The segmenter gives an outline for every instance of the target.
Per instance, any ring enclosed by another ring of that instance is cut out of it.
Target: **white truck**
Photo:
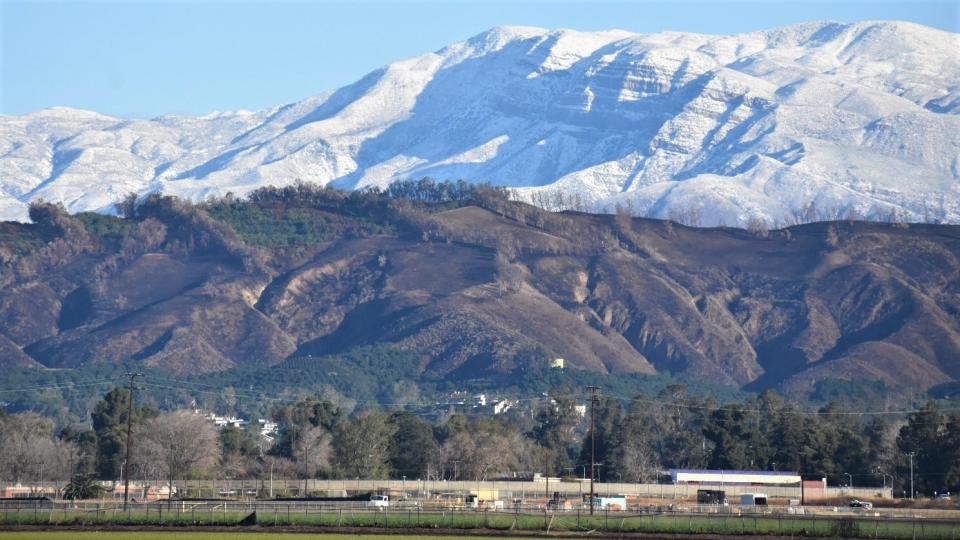
[[[389,496],[385,495],[371,495],[370,499],[367,504],[368,507],[383,508],[389,507]]]

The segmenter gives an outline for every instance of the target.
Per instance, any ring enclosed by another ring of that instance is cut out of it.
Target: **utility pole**
[[[126,374],[129,379],[129,383],[128,387],[129,391],[127,424],[126,431],[126,449],[125,466],[123,471],[124,481],[124,511],[127,511],[129,487],[129,471],[131,467],[131,448],[133,443],[132,436],[132,421],[134,406],[135,378],[142,375],[138,373],[129,372]]]
[[[915,492],[914,491],[914,480],[913,463],[913,459],[916,453],[912,451],[908,453],[910,460],[910,499],[913,500]]]
[[[805,458],[806,454],[805,450],[797,453],[800,457],[800,469],[799,473],[800,479],[800,491],[801,497],[800,502],[801,506],[805,506],[805,491],[804,480]]]
[[[591,440],[591,456],[590,501],[590,515],[594,515],[595,495],[594,482],[596,477],[595,470],[596,463],[595,450],[595,413],[596,405],[599,399],[598,394],[599,388],[596,386],[587,386],[591,393],[591,422],[590,426]]]
[[[309,468],[307,449],[308,442],[305,438],[301,437],[301,443],[303,446],[303,457],[304,465],[303,474],[304,478],[303,497],[308,497],[307,487]],[[358,490],[359,492],[359,485]]]
[[[545,509],[549,508],[550,504],[549,480],[549,471],[548,471],[546,476],[545,477],[545,494],[546,496]]]

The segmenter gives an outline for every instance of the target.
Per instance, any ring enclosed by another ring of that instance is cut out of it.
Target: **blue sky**
[[[555,2],[537,1],[439,2],[365,1],[343,2],[78,2],[0,0],[0,114],[20,114],[55,105],[89,109],[118,116],[147,117],[168,113],[203,114],[217,110],[260,109],[304,98],[354,81],[367,72],[391,61],[431,51],[498,25],[511,24],[586,30],[617,28],[644,33],[668,30],[725,34],[814,20],[902,19],[960,33],[960,1],[775,1],[685,1]]]

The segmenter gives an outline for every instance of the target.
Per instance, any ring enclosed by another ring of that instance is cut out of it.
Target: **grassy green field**
[[[231,532],[135,531],[101,531],[95,532],[59,531],[53,532],[43,531],[41,532],[0,532],[0,539],[7,540],[159,540],[223,540],[240,536],[243,540],[291,540],[291,538],[308,540],[313,539],[334,540],[412,540],[424,537],[415,535],[350,535],[328,534],[297,534],[293,537],[290,533]],[[477,537],[445,536],[430,536],[430,540],[463,540]]]
[[[960,536],[960,521],[935,520],[919,518],[898,520],[864,516],[710,515],[598,513],[595,517],[571,512],[552,514],[457,511],[419,511],[414,509],[374,512],[364,509],[329,509],[323,512],[280,506],[251,513],[182,506],[173,506],[174,511],[164,510],[162,506],[142,507],[126,512],[117,509],[103,510],[26,508],[21,512],[0,513],[0,525],[82,526],[86,527],[109,526],[236,526],[239,533],[255,522],[259,528],[309,526],[318,527],[378,527],[399,529],[464,530],[476,529],[530,531],[542,530],[580,532],[584,531],[631,532],[685,534],[756,535],[900,539],[905,540],[958,540]],[[184,534],[194,539],[194,533],[162,533],[164,538]],[[70,538],[81,534],[70,532]],[[139,539],[148,533],[137,533]],[[199,538],[207,533],[195,533]],[[32,538],[47,538],[43,536],[28,536]],[[8,533],[0,533],[0,540]]]

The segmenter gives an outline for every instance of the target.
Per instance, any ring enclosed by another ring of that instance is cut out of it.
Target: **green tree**
[[[845,479],[845,474],[849,474],[854,478],[868,478],[871,474],[871,456],[870,441],[866,428],[859,415],[853,414],[838,402],[832,402],[820,410],[816,423],[824,441],[824,470]]]
[[[246,457],[257,456],[260,452],[260,446],[256,437],[248,431],[238,427],[232,426],[227,426],[220,430],[218,436],[221,447],[224,455],[234,454]]]
[[[396,428],[384,413],[375,411],[368,411],[355,416],[349,421],[341,422],[334,431],[333,443],[335,459],[334,474],[346,478],[385,478],[389,476],[390,468],[389,464],[390,450]]]
[[[704,426],[704,435],[714,444],[710,456],[709,467],[716,469],[753,469],[757,461],[757,453],[754,446],[759,447],[763,444],[764,439],[760,431],[756,414],[740,404],[730,404],[712,412]]]
[[[947,465],[941,489],[941,491],[948,491],[952,493],[960,493],[960,412],[952,412],[947,417],[945,423],[945,429],[941,439],[945,455],[944,460]]]
[[[715,406],[712,401],[693,399],[689,397],[685,386],[676,384],[669,386],[659,393],[655,404],[650,404],[657,413],[656,419],[657,431],[657,449],[664,466],[676,468],[698,468],[706,465],[707,451],[702,429],[706,412]]]
[[[95,431],[84,426],[74,424],[64,428],[60,434],[61,440],[71,442],[76,445],[76,454],[69,457],[73,460],[70,464],[71,474],[75,475],[80,474],[93,474],[96,469],[97,447],[97,436]]]
[[[440,425],[435,427],[435,432],[438,443],[443,444],[446,440],[459,432],[470,429],[472,421],[463,414],[459,413],[454,413],[449,416]]]
[[[305,430],[316,427],[331,433],[341,421],[341,410],[329,402],[314,396],[301,398],[292,404],[276,409],[272,416],[274,421],[280,426],[281,432],[280,437],[271,450],[271,454],[295,459],[294,450],[298,439]]]
[[[944,414],[936,402],[930,401],[920,410],[909,415],[907,424],[901,428],[895,444],[903,457],[900,461],[899,476],[903,481],[903,485],[909,492],[909,480],[910,476],[908,454],[914,453],[914,488],[918,494],[932,495],[934,491],[942,492],[947,491],[955,492],[960,490],[960,413]]]
[[[884,474],[893,474],[896,466],[897,451],[895,442],[899,429],[894,423],[881,416],[876,416],[865,427],[866,434],[870,454],[868,460],[871,467],[871,472],[877,476],[877,481],[884,482]]]
[[[623,415],[619,430],[620,434],[615,448],[609,462],[610,466],[626,481],[637,482],[652,482],[658,479],[657,475],[660,468],[661,458],[657,451],[657,434],[658,429],[648,400],[642,399],[635,399],[631,403],[627,413]]]
[[[438,445],[431,425],[410,412],[398,412],[391,415],[389,421],[395,429],[390,450],[389,464],[395,477],[407,476],[414,477],[425,477],[428,464],[438,450]]]
[[[621,443],[622,423],[621,415],[622,411],[619,403],[616,399],[605,397],[599,401],[595,414],[595,425],[596,437],[592,441],[592,432],[588,429],[582,441],[579,457],[576,464],[570,469],[573,473],[578,466],[586,467],[586,471],[590,471],[591,450],[595,448],[595,455],[596,463],[604,465],[599,470],[599,481],[606,481],[618,480],[622,476],[622,472],[612,465],[614,461],[614,454]],[[587,416],[591,414],[588,405]],[[596,447],[592,449],[592,443]]]
[[[227,426],[219,431],[218,438],[221,451],[220,460],[220,466],[226,477],[231,478],[245,477],[256,471],[259,458],[261,457],[261,448],[257,437],[248,431],[234,426]]]
[[[777,463],[778,470],[790,470],[797,471],[807,474],[824,474],[828,473],[821,466],[821,460],[817,457],[819,445],[815,431],[810,425],[809,415],[805,414],[794,404],[785,404],[771,412],[773,414],[765,419],[770,423],[768,436],[776,449],[770,460]]]
[[[534,428],[530,437],[543,448],[546,457],[544,474],[555,476],[563,474],[564,470],[572,467],[572,456],[576,455],[576,435],[575,430],[580,418],[576,410],[576,402],[573,396],[573,392],[568,389],[550,391],[548,398],[540,406],[536,414]]]
[[[115,388],[105,395],[103,399],[96,403],[91,414],[92,426],[96,436],[96,473],[98,478],[105,479],[114,479],[119,477],[121,464],[125,457],[126,431],[129,402],[129,391],[121,388]],[[143,424],[147,420],[160,414],[154,409],[147,406],[142,406],[134,409],[132,423],[134,432],[140,432]],[[130,458],[134,461],[138,460],[137,454],[133,453]]]

